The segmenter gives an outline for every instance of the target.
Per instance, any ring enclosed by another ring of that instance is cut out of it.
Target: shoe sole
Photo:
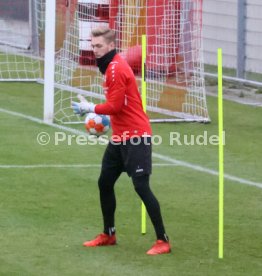
[[[168,254],[172,252],[171,249],[167,252],[159,253],[152,254],[150,253],[145,253],[148,255],[154,256],[155,255],[159,255]]]
[[[87,245],[83,244],[84,247],[96,247],[109,246],[113,246],[118,244],[116,242],[112,244],[108,244],[96,245]]]

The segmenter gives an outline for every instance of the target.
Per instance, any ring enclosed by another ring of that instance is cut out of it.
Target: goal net
[[[98,71],[91,46],[90,35],[92,29],[102,26],[107,26],[116,30],[117,38],[117,50],[127,61],[135,74],[139,88],[141,89],[142,59],[142,35],[146,35],[146,58],[147,108],[151,118],[160,118],[166,120],[209,121],[206,101],[202,49],[202,0],[56,0],[56,9],[55,73],[54,96],[54,120],[61,123],[70,123],[79,122],[79,117],[75,116],[70,107],[71,101],[79,94],[86,96],[88,100],[97,103],[104,100],[104,94],[102,86],[103,77]],[[0,2],[0,80],[40,80],[44,78],[42,71],[45,52],[44,44],[45,30],[45,14],[46,0],[8,0]]]
[[[0,1],[0,81],[33,81],[39,79],[41,75],[40,71],[39,48],[39,38],[40,40],[39,31],[41,27],[38,21],[40,18],[40,1],[18,0],[20,1],[8,0]]]

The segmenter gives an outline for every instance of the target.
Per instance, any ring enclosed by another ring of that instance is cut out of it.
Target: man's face
[[[93,49],[94,54],[96,58],[100,58],[102,57],[109,52],[115,48],[114,42],[110,42],[109,44],[105,41],[104,37],[100,36],[96,37],[92,37],[91,40],[91,45]]]

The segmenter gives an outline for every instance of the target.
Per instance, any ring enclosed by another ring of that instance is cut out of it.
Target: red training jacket
[[[95,106],[95,113],[110,115],[111,124],[113,132],[112,137],[112,141],[124,141],[129,139],[134,136],[140,136],[144,135],[151,136],[152,132],[148,117],[143,110],[140,94],[137,86],[135,77],[132,70],[125,60],[120,55],[116,54],[108,66],[105,73],[103,87],[106,98],[106,102]]]

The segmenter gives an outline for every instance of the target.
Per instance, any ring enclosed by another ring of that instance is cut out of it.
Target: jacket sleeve
[[[105,103],[101,104],[97,104],[95,107],[95,113],[100,114],[113,115],[119,113],[125,103],[125,97],[127,86],[127,78],[123,69],[122,71],[116,63],[108,65],[110,66],[106,72],[106,85],[105,89],[107,89],[107,99]]]

